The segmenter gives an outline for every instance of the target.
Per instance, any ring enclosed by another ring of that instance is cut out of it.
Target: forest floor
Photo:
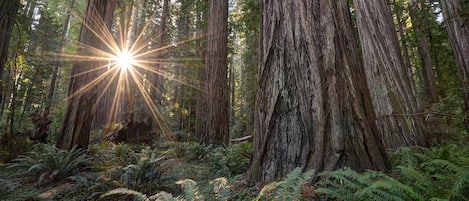
[[[18,158],[9,164],[0,165],[0,200],[11,201],[80,200],[156,200],[148,198],[155,196],[163,196],[162,200],[203,200],[207,201],[218,200],[325,200],[378,200],[469,200],[469,142],[449,143],[427,148],[419,147],[406,147],[389,151],[393,164],[393,169],[388,172],[370,171],[358,172],[346,167],[330,172],[323,172],[318,175],[323,179],[312,183],[314,170],[304,171],[300,168],[293,169],[283,180],[260,186],[250,186],[247,180],[249,162],[252,151],[252,143],[231,144],[223,147],[202,146],[194,142],[177,142],[155,143],[151,145],[137,145],[104,143],[92,144],[86,151],[73,149],[69,151],[59,150],[53,145],[41,144],[33,146],[27,156]]]
[[[17,168],[7,168],[8,164],[0,165],[0,200],[16,201],[33,200],[43,201],[48,200],[99,200],[99,195],[113,189],[125,187],[145,194],[150,196],[161,191],[166,191],[176,196],[184,194],[183,186],[175,183],[187,179],[195,181],[200,194],[205,195],[205,200],[212,200],[213,188],[211,182],[222,174],[232,175],[230,169],[225,166],[228,164],[215,164],[208,157],[223,157],[215,159],[231,163],[246,160],[239,157],[238,152],[228,153],[223,151],[231,148],[216,149],[212,148],[205,149],[194,143],[185,143],[163,148],[153,148],[143,145],[129,145],[125,144],[113,145],[92,145],[89,152],[97,152],[99,164],[93,164],[93,168],[89,168],[73,174],[91,175],[91,179],[77,179],[75,175],[42,184],[40,182],[42,175],[28,176],[11,176],[19,173]],[[146,157],[154,159],[157,153],[158,163],[146,168],[147,163],[140,162]],[[247,166],[240,163],[229,168],[242,168],[235,171],[246,173]],[[157,168],[159,176],[155,178],[146,178],[145,173],[151,172]],[[241,174],[228,178],[236,183],[240,183],[234,180],[242,181],[246,174]],[[247,188],[247,184],[236,188],[241,191],[246,190],[241,188]],[[107,200],[128,200],[121,197]],[[111,154],[115,158],[102,157]],[[212,156],[217,152],[219,156]],[[155,179],[161,180],[153,183]],[[256,192],[251,192],[253,197]]]

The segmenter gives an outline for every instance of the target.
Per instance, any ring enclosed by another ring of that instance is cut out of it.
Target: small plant
[[[201,195],[196,182],[190,179],[181,180],[176,182],[176,184],[179,184],[183,190],[184,194],[184,197],[175,197],[170,193],[162,191],[154,195],[149,196],[141,192],[136,191],[125,188],[118,188],[110,191],[104,194],[100,198],[100,200],[111,200],[122,199],[122,197],[130,197],[134,200],[143,201],[197,201],[203,201],[204,197]]]
[[[427,200],[469,200],[469,147],[460,145],[449,144],[444,146],[427,149],[402,148],[395,152],[393,157],[396,168],[396,176],[401,182],[410,186]]]
[[[367,200],[409,200],[422,201],[426,199],[416,192],[415,192],[413,188],[394,179],[381,172],[373,171],[367,171],[360,174],[348,168],[344,168],[331,172],[325,172],[318,175],[324,179],[315,184],[320,188],[316,190],[328,199],[349,201],[350,200],[364,201]]]
[[[302,195],[301,193],[303,189],[304,185],[310,182],[315,172],[314,170],[309,170],[303,173],[302,172],[303,169],[298,167],[288,174],[285,180],[281,181],[273,182],[264,186],[255,201],[259,201],[260,199],[264,197],[266,198],[272,196],[274,200],[291,201],[302,200]]]
[[[37,182],[41,186],[50,182],[54,182],[69,176],[75,175],[79,172],[90,167],[93,160],[93,158],[88,156],[85,150],[82,150],[75,147],[68,151],[66,150],[61,150],[51,145],[36,145],[36,147],[25,156],[21,156],[13,160],[13,162],[7,165],[7,168],[17,168],[20,172],[12,176],[24,176],[27,178],[39,178]]]
[[[220,176],[232,176],[244,173],[247,169],[249,164],[250,157],[252,152],[252,143],[245,143],[238,145],[230,145],[226,147],[217,147],[210,153],[208,157],[211,168],[215,173],[215,175]]]

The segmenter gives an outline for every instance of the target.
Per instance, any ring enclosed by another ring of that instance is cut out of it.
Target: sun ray
[[[108,129],[111,123],[118,120],[117,116],[123,111],[132,114],[135,110],[134,106],[124,105],[136,102],[134,94],[139,94],[138,98],[143,100],[150,114],[163,133],[165,140],[173,140],[173,135],[170,128],[167,124],[158,106],[154,101],[150,91],[154,91],[161,94],[160,86],[155,86],[154,81],[147,79],[150,74],[162,77],[166,80],[190,87],[202,91],[196,81],[191,81],[188,76],[180,75],[176,78],[173,76],[175,71],[171,71],[171,66],[185,66],[186,62],[200,61],[204,58],[193,58],[189,57],[183,58],[161,58],[161,52],[168,51],[181,45],[205,38],[205,35],[200,35],[173,42],[168,42],[165,44],[155,44],[156,39],[162,37],[166,33],[148,34],[152,20],[148,20],[142,28],[140,28],[134,37],[131,33],[135,27],[130,27],[129,23],[130,19],[120,20],[125,23],[119,24],[114,31],[109,30],[105,23],[99,15],[93,15],[93,17],[87,21],[83,21],[83,18],[78,17],[82,22],[85,28],[95,35],[103,44],[102,48],[79,42],[74,43],[82,50],[77,53],[62,53],[61,56],[73,62],[90,62],[90,65],[97,65],[95,67],[78,72],[69,77],[69,79],[75,79],[80,76],[87,76],[87,74],[98,74],[94,79],[73,93],[68,95],[68,99],[79,96],[92,90],[99,89],[100,93],[92,107],[94,112],[100,101],[104,101],[106,95],[111,98],[110,107],[107,115],[105,125],[105,129]],[[157,16],[155,11],[151,16]]]

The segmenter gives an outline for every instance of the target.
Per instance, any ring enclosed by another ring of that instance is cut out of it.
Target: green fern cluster
[[[469,146],[455,145],[447,145],[445,146],[428,149],[413,147],[402,148],[392,152],[393,160],[395,168],[391,177],[381,172],[369,171],[358,173],[348,168],[344,168],[331,172],[326,172],[319,174],[321,180],[314,185],[318,188],[316,192],[321,194],[324,199],[343,200],[435,200],[446,200],[450,201],[469,200]]]
[[[396,170],[399,180],[412,187],[427,200],[469,200],[469,146],[460,146],[452,144],[428,149],[402,148],[394,153],[394,162],[396,165]]]
[[[255,201],[259,201],[263,198],[271,197],[275,200],[282,201],[292,201],[303,200],[302,193],[301,195],[304,185],[310,182],[315,173],[315,170],[309,170],[303,173],[303,168],[296,168],[286,176],[285,180],[281,181],[273,182],[263,187]]]
[[[52,145],[47,145],[44,144],[40,145],[36,145],[27,155],[21,156],[15,159],[11,163],[7,165],[7,168],[13,169],[17,169],[19,172],[11,177],[23,176],[26,178],[39,178],[37,182],[41,185],[57,181],[60,179],[70,176],[75,175],[81,171],[90,167],[94,158],[88,156],[85,150],[82,150],[75,147],[68,151],[59,149]]]
[[[228,177],[244,173],[248,168],[249,163],[252,150],[252,143],[245,143],[237,145],[230,145],[226,147],[217,147],[210,151],[208,157],[210,166],[215,175],[220,176],[228,176]]]
[[[185,196],[179,196],[175,197],[170,193],[162,191],[154,195],[150,196],[138,191],[131,190],[127,188],[120,188],[112,190],[104,194],[100,198],[100,200],[120,200],[124,197],[130,197],[134,200],[143,201],[203,201],[205,200],[204,196],[200,192],[200,191],[196,182],[190,179],[185,179],[176,182],[176,184],[179,184],[183,190]],[[216,182],[224,179],[219,178],[213,181],[214,185],[214,188],[219,189],[222,187]],[[217,200],[221,201],[225,199],[218,198]]]
[[[119,180],[120,179],[124,184],[126,188],[134,189],[138,189],[144,192],[152,192],[159,189],[162,184],[162,173],[159,167],[160,162],[162,158],[148,148],[142,150],[138,155],[139,159],[137,163],[128,165],[124,167],[117,171],[120,176]]]
[[[421,201],[425,200],[422,196],[417,193],[409,186],[401,183],[397,180],[381,172],[373,171],[367,171],[362,173],[358,173],[348,168],[344,168],[331,172],[324,172],[318,175],[322,178],[315,186],[320,187],[315,191],[321,194],[326,199],[354,201],[377,200],[410,200]]]

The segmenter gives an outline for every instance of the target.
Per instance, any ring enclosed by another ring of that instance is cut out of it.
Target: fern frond
[[[201,195],[196,182],[191,179],[183,179],[185,180],[180,180],[176,182],[176,184],[180,184],[184,191],[185,197],[187,200],[196,201],[203,201],[204,199],[205,198]]]
[[[125,188],[118,188],[113,190],[112,190],[100,196],[100,199],[115,199],[115,196],[124,195],[129,195],[135,197],[133,198],[139,201],[149,201],[149,198],[145,195],[143,193]]]
[[[277,182],[272,182],[264,186],[259,193],[259,194],[254,201],[258,201],[263,197],[264,197],[269,193],[276,189],[283,183],[284,183],[284,181],[281,181]]]

